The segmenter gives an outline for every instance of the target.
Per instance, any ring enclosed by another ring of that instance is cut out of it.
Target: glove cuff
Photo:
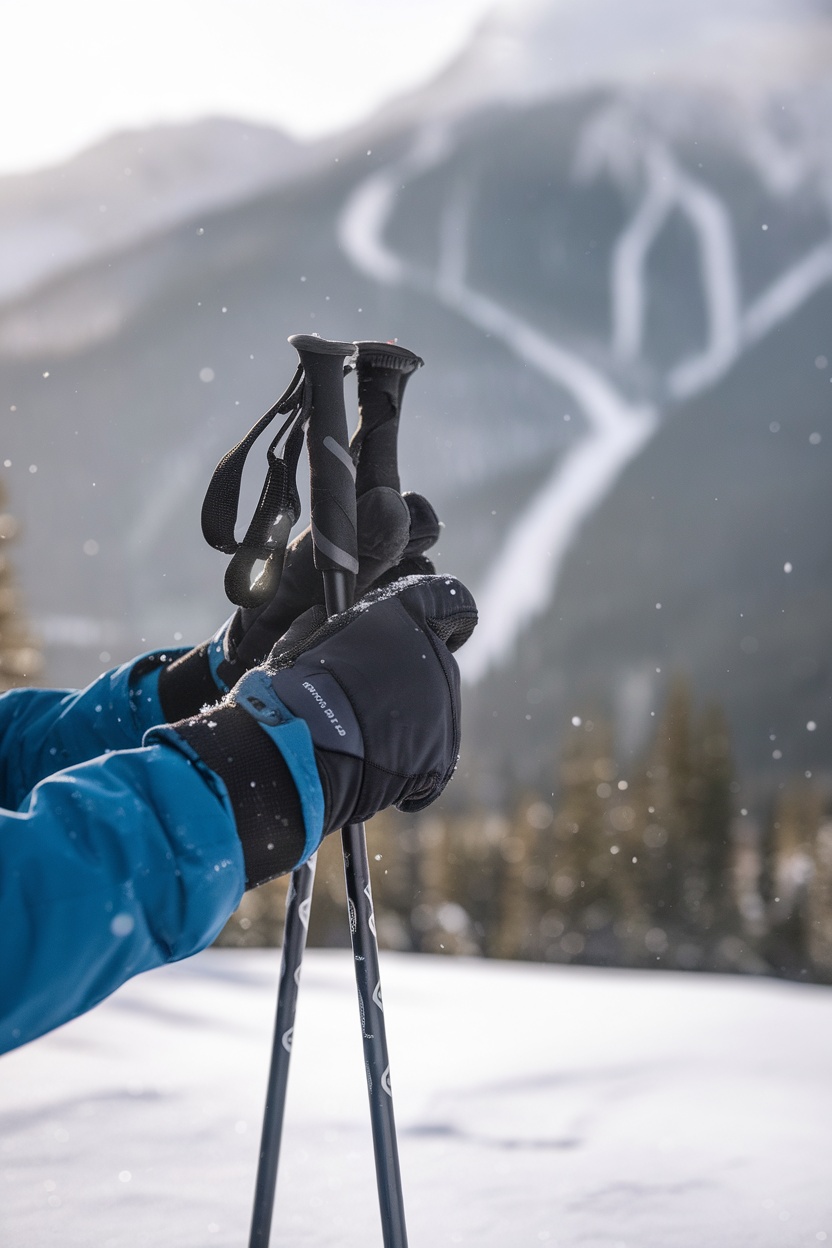
[[[232,704],[224,704],[202,715],[171,725],[171,729],[224,783],[230,800],[243,853],[247,888],[253,888],[293,869],[302,859],[306,836],[301,802],[289,768],[280,751],[246,711]]]
[[[224,636],[229,624],[225,624],[210,640],[201,644],[162,668],[159,676],[158,693],[165,721],[171,723],[199,714],[203,707],[215,704],[227,693],[230,686],[223,681],[219,669],[224,659]]]
[[[196,716],[152,730],[144,741],[161,740],[182,750],[191,759],[206,765],[224,784],[230,800],[244,856],[248,888],[254,887],[298,867],[316,851],[324,834],[324,797],[309,729],[303,721],[292,715],[275,694],[266,672],[255,668],[238,683],[230,698]]]

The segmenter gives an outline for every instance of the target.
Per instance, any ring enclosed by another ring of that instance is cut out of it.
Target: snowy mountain
[[[195,215],[246,198],[268,186],[274,187],[308,166],[313,152],[272,128],[215,117],[188,125],[171,125],[113,135],[63,165],[32,174],[0,176],[0,304],[26,293],[62,273],[85,266]],[[19,349],[31,349],[33,343],[20,342]]]
[[[310,329],[336,338],[398,337],[428,361],[409,389],[401,442],[404,483],[432,494],[447,523],[439,561],[473,583],[483,621],[463,656],[469,684],[467,742],[481,766],[526,784],[549,776],[563,725],[591,705],[615,715],[620,737],[637,749],[673,672],[688,672],[700,696],[717,696],[729,712],[741,768],[770,784],[785,772],[829,771],[832,724],[828,646],[832,617],[829,379],[832,374],[832,168],[827,137],[832,116],[832,16],[822,3],[674,4],[557,0],[500,9],[441,78],[294,166],[282,183],[222,206],[207,195],[202,210],[167,229],[140,230],[1,308],[0,355],[12,501],[29,534],[24,575],[30,602],[52,647],[52,679],[74,682],[138,648],[206,634],[223,615],[220,558],[203,548],[197,524],[201,497],[214,462],[274,399],[294,367],[286,334]]]
[[[796,86],[826,75],[830,55],[829,8],[827,0],[734,0],[728,5],[717,0],[667,5],[663,0],[629,0],[625,10],[616,0],[507,0],[495,8],[457,59],[429,87],[401,100],[384,113],[413,121],[446,117],[500,103],[525,106],[546,99],[607,87],[640,89],[647,83],[700,90],[726,90],[747,99],[762,99],[773,90]]]
[[[807,1248],[832,1239],[828,1160],[832,1139],[827,1104],[832,1082],[828,1040],[832,1006],[828,989],[730,977],[602,970],[385,955],[382,969],[409,1240],[415,1247],[433,1245],[683,1248]],[[233,1248],[247,1241],[279,962],[278,951],[212,951],[136,979],[99,1008],[50,1035],[4,1057],[0,1067],[2,1147],[0,1226],[4,1248],[77,1244],[124,1248],[163,1243],[182,1248]],[[346,952],[312,950],[306,954],[296,1027],[272,1243],[283,1248],[352,1248],[381,1242],[352,961]]]

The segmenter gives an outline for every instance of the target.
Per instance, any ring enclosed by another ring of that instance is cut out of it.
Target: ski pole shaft
[[[370,1108],[384,1248],[406,1248],[407,1241],[380,982],[378,949],[373,911],[365,831],[362,823],[351,823],[342,830],[345,872]],[[357,538],[355,528],[355,472],[348,448],[342,385],[337,389],[327,347],[331,345],[314,338],[296,337],[291,340],[301,356],[306,377],[313,382],[312,403],[308,437],[312,495],[312,526],[316,563],[323,575],[327,612],[331,615],[347,609],[353,600],[357,562]],[[395,452],[392,461],[398,483]],[[318,426],[313,435],[317,412]]]
[[[402,1186],[390,1078],[390,1068],[380,980],[379,956],[372,896],[369,864],[364,824],[347,824],[341,833],[352,943],[361,1020],[363,1046],[368,1090],[384,1248],[408,1248]]]
[[[273,1210],[295,1014],[302,958],[305,947],[316,861],[314,855],[292,874],[286,902],[286,915],[272,1054],[267,1089],[251,1227],[250,1248],[268,1248]]]

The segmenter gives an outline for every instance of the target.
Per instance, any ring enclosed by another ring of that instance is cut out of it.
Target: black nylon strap
[[[223,553],[234,554],[238,544],[234,537],[243,471],[248,453],[261,434],[278,414],[293,413],[274,439],[272,446],[279,440],[292,420],[302,401],[302,369],[298,368],[288,388],[272,407],[259,419],[245,437],[222,457],[215,470],[205,495],[201,518],[203,534],[209,545]]]
[[[296,485],[297,464],[303,444],[306,413],[305,388],[302,368],[298,368],[288,388],[277,402],[256,423],[245,437],[221,459],[213,474],[204,498],[201,516],[203,535],[212,548],[233,556],[225,576],[225,589],[230,600],[238,606],[255,607],[271,599],[278,588],[288,536],[300,513],[300,501]],[[289,416],[269,445],[267,453],[268,471],[255,512],[242,541],[238,542],[234,533],[245,461],[255,442],[276,416],[288,412]],[[265,560],[265,567],[255,583],[251,584],[252,569],[258,560]],[[282,455],[278,454],[277,447],[287,430],[290,430]]]

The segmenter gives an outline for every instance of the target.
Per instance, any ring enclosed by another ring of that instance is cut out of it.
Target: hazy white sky
[[[403,88],[423,80],[449,60],[494,0],[0,0],[3,45],[0,63],[0,173],[31,169],[59,161],[114,129],[221,114],[280,124],[296,135],[309,138],[348,124]]]

